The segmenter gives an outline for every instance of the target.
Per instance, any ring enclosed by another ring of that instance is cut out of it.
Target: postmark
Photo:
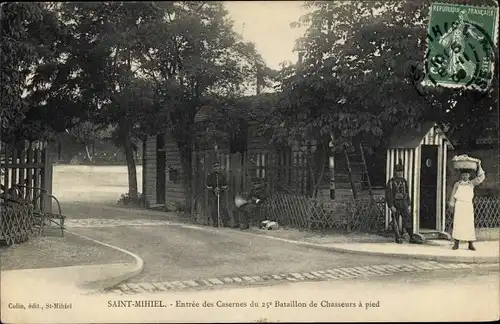
[[[464,88],[485,91],[490,88],[494,75],[495,51],[497,44],[498,7],[482,7],[467,5],[461,5],[441,3],[432,3],[430,10],[430,15],[427,36],[428,47],[425,59],[425,76],[423,82],[423,86],[440,86],[450,88]]]

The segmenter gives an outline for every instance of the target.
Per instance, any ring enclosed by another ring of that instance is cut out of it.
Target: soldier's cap
[[[398,172],[400,171],[404,171],[404,169],[403,165],[399,164],[398,163],[395,167],[395,171]]]
[[[220,163],[218,162],[214,162],[213,164],[214,168],[216,166],[220,166]]]

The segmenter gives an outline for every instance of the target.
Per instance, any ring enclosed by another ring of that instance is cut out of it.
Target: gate
[[[52,161],[49,153],[48,142],[34,141],[22,143],[10,143],[6,145],[2,145],[2,150],[0,160],[0,168],[1,172],[0,181],[2,191],[5,192],[17,185],[31,187],[42,188],[48,195],[52,194]],[[37,195],[33,191],[27,192],[21,187],[23,194],[38,207],[45,212],[51,212],[52,208],[48,197],[35,199]]]
[[[2,144],[0,154],[0,181],[2,213],[0,220],[0,239],[5,240],[8,244],[19,243],[28,239],[29,235],[35,233],[33,217],[33,210],[39,210],[44,213],[51,213],[52,207],[50,196],[52,192],[52,162],[48,150],[48,143],[39,141]],[[26,200],[13,200],[15,196]]]
[[[223,192],[230,219],[234,219],[235,213],[234,197],[239,193],[248,191],[253,180],[258,179],[266,184],[268,194],[279,192],[290,192],[305,195],[309,192],[311,182],[308,163],[306,155],[301,152],[286,151],[269,153],[264,151],[251,153],[247,152],[230,154],[228,150],[221,150],[217,156],[214,150],[193,151],[192,160],[192,169],[193,173],[191,187],[191,217],[194,222],[205,225],[209,225],[209,218],[208,191],[205,185],[206,178],[212,170],[212,164],[216,159],[220,162],[222,171],[226,173],[229,188]],[[262,214],[258,216],[254,215],[255,219],[266,216]],[[266,213],[259,209],[258,213]]]
[[[192,220],[200,224],[209,225],[209,218],[208,191],[205,185],[207,177],[212,171],[212,163],[217,160],[221,165],[221,170],[226,173],[228,184],[228,189],[223,192],[226,205],[230,218],[232,217],[234,203],[233,202],[236,194],[244,190],[248,175],[245,165],[246,154],[239,153],[231,154],[227,151],[220,151],[217,158],[215,151],[211,150],[193,152],[192,161],[192,189],[191,195],[192,207],[191,214]]]

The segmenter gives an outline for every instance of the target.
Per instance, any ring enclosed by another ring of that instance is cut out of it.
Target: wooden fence
[[[2,145],[2,151],[0,162],[1,175],[0,180],[2,191],[6,192],[16,185],[21,185],[31,187],[41,188],[45,190],[47,194],[52,194],[52,163],[50,155],[48,152],[48,143],[36,141],[37,142],[25,142],[24,146],[17,143],[9,143],[6,145]],[[33,202],[35,206],[46,212],[51,212],[52,206],[48,197],[40,198],[36,200],[37,193],[32,190],[29,192],[24,192],[25,189],[21,188],[22,193],[29,200]]]
[[[474,221],[476,229],[490,229],[494,228],[499,229],[500,227],[500,197],[497,196],[493,197],[487,197],[477,196],[473,198],[474,212]],[[451,233],[453,229],[453,214],[451,209],[448,209],[446,215],[446,221],[445,226],[447,232]]]
[[[383,232],[385,228],[385,218],[383,213],[384,201],[382,197],[376,198],[366,197],[355,199],[352,196],[350,199],[328,200],[313,198],[303,195],[280,193],[275,193],[270,196],[262,207],[262,211],[266,219],[276,221],[283,226],[300,229],[305,229],[328,230],[332,229],[350,232],[356,231],[360,232],[377,233]]]
[[[223,200],[227,205],[227,209],[230,213],[234,212],[234,198],[239,193],[248,191],[252,182],[263,181],[267,187],[267,193],[278,192],[283,192],[304,195],[308,195],[312,185],[310,170],[306,151],[286,151],[271,153],[240,153],[230,154],[226,152],[221,152],[217,155],[213,150],[194,152],[192,158],[192,168],[193,172],[191,197],[192,205],[191,216],[199,223],[208,225],[208,192],[205,186],[206,178],[212,170],[212,164],[216,159],[221,165],[221,169],[226,173],[229,185],[228,190],[224,192]]]
[[[0,179],[2,214],[0,218],[0,238],[10,244],[23,242],[28,239],[29,235],[35,233],[33,217],[33,211],[38,210],[45,213],[49,213],[53,210],[49,195],[52,193],[52,163],[47,149],[49,145],[45,142],[26,142],[24,143],[2,143],[0,158]],[[20,196],[24,199],[22,200],[14,200]],[[28,189],[29,188],[40,188],[40,190]],[[41,194],[42,189],[46,194]],[[15,190],[17,185],[18,191]]]

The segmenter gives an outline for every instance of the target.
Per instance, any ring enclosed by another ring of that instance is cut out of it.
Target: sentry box
[[[394,168],[398,163],[402,163],[404,167],[404,176],[408,183],[412,209],[413,226],[415,234],[425,238],[435,237],[449,238],[449,234],[445,232],[446,206],[447,157],[448,151],[454,149],[442,130],[433,122],[422,123],[416,130],[396,130],[391,137],[387,152],[386,173],[386,183],[394,174]],[[385,225],[387,230],[390,222],[390,211],[386,204],[385,209]]]

